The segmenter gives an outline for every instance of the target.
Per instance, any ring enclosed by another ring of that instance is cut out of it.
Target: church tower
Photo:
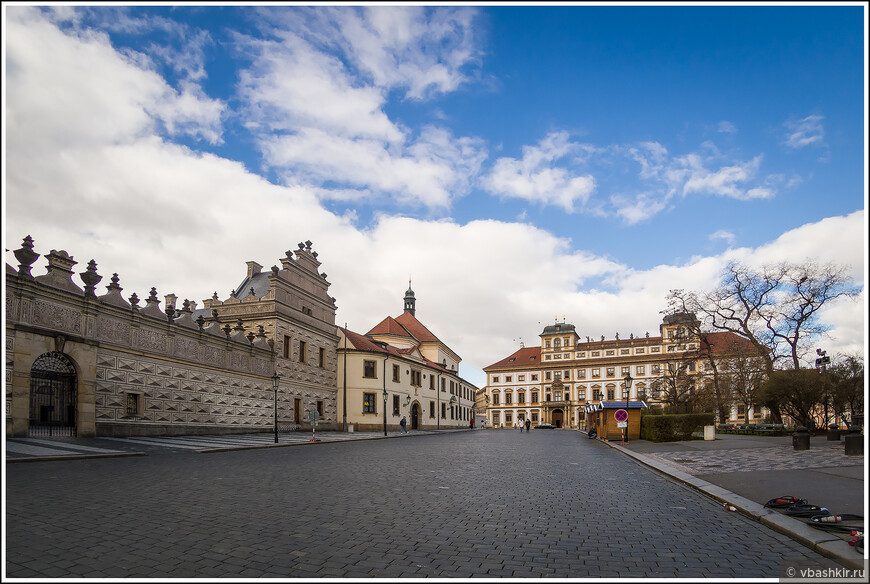
[[[404,299],[404,311],[410,313],[413,317],[415,314],[415,295],[411,287],[411,282],[409,279],[409,287],[405,294]]]

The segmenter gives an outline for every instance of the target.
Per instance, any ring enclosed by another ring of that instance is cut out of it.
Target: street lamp
[[[383,421],[384,431],[384,436],[387,436],[387,406],[388,394],[386,388],[384,388],[383,395],[383,402],[384,404],[383,413],[384,423]]]
[[[278,441],[278,434],[277,411],[277,396],[280,376],[275,371],[272,377],[271,376],[274,393],[274,441],[277,445]]]
[[[629,423],[629,406],[630,390],[633,380],[629,373],[625,376],[624,381],[624,397],[626,401],[626,425],[624,437],[624,444],[628,444]]]

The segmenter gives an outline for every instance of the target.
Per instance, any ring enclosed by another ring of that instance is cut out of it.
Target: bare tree
[[[848,267],[831,264],[820,265],[812,261],[801,263],[782,263],[763,266],[759,270],[736,262],[727,265],[718,288],[705,292],[687,292],[683,290],[672,290],[667,297],[671,310],[681,310],[698,315],[703,326],[718,331],[728,331],[744,337],[754,348],[754,354],[763,362],[768,379],[778,363],[786,364],[795,370],[800,369],[802,358],[813,340],[829,330],[818,321],[819,309],[839,297],[855,298],[859,291],[847,277]],[[777,423],[781,418],[776,402],[765,403]]]
[[[782,360],[789,360],[792,369],[799,369],[802,357],[812,340],[829,330],[818,321],[818,311],[831,301],[841,297],[854,298],[860,292],[847,277],[848,267],[831,264],[819,265],[811,260],[800,264],[784,263],[764,266],[757,269],[733,262],[724,269],[722,280],[717,288],[708,292],[689,292],[673,289],[668,296],[669,305],[699,315],[703,324],[715,330],[728,331],[741,335],[754,345],[758,356],[764,360],[768,373],[772,372],[776,363]]]

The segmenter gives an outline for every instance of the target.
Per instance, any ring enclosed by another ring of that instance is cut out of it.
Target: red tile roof
[[[745,337],[729,331],[724,331],[720,332],[711,332],[705,333],[701,345],[702,350],[706,351],[709,347],[713,353],[723,353],[731,351],[742,351],[751,353],[756,350],[755,346]]]
[[[416,319],[416,317],[409,312],[405,312],[394,320],[398,323],[414,336],[418,340],[422,342],[440,342],[438,338]]]
[[[502,360],[482,369],[485,370],[499,368],[510,368],[528,366],[532,366],[540,364],[541,347],[524,347]]]
[[[406,337],[412,337],[411,332],[394,319],[391,317],[387,317],[377,325],[370,330],[366,335],[390,335]]]
[[[384,343],[384,347],[365,336],[340,327],[339,328],[351,344],[358,350],[395,355],[407,354],[388,344]]]

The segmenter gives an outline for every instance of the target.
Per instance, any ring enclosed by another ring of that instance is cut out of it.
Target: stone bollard
[[[845,437],[845,454],[848,455],[863,456],[863,436],[860,431],[860,427],[854,425],[849,428],[848,434]]]
[[[799,426],[795,428],[793,436],[793,446],[794,450],[810,450],[810,436],[806,427],[802,426]]]
[[[829,425],[829,428],[827,432],[827,441],[839,441],[841,436],[841,431],[839,430],[837,425],[831,424],[833,425]]]

